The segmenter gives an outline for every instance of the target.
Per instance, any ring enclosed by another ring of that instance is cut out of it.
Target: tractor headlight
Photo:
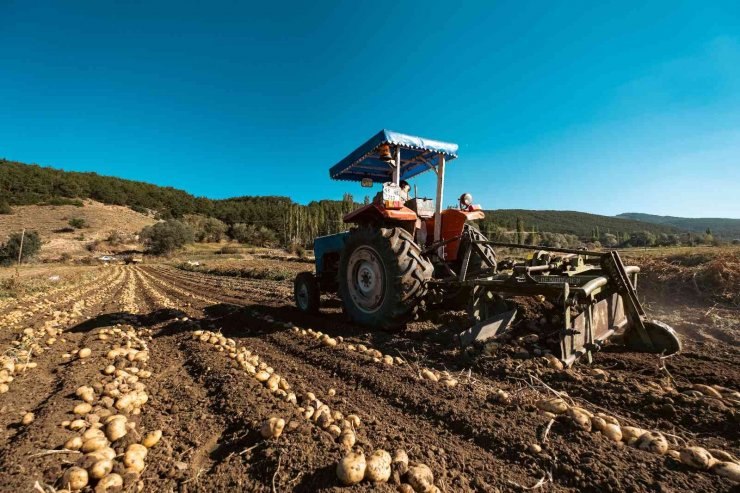
[[[466,207],[472,205],[473,201],[473,196],[469,193],[465,193],[460,196],[459,200],[461,205]]]

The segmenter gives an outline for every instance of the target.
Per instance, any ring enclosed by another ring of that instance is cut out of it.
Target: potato
[[[318,419],[316,419],[316,423],[323,429],[328,428],[334,421],[329,412],[323,411],[318,414]]]
[[[113,468],[113,464],[111,460],[104,459],[97,462],[89,469],[89,476],[95,479],[100,479],[107,475],[111,472]]]
[[[9,387],[6,383],[2,383],[1,385],[0,383],[0,394],[3,394],[9,391]]]
[[[361,424],[361,420],[358,415],[353,414],[351,414],[347,416],[347,420],[351,423],[353,427],[358,428]]]
[[[72,450],[78,450],[82,447],[83,440],[81,437],[77,436],[72,438],[71,438],[65,442],[64,447],[65,449]]]
[[[699,469],[706,469],[710,467],[713,461],[711,454],[707,450],[701,447],[696,446],[692,447],[687,447],[680,450],[680,461],[684,464]]]
[[[424,464],[412,462],[409,466],[406,476],[409,483],[413,488],[415,492],[422,493],[426,493],[434,488],[434,477],[430,468]]]
[[[409,464],[409,459],[407,454],[405,450],[401,449],[394,450],[394,453],[392,459],[392,466],[394,470],[398,471],[399,475],[403,475],[407,472]]]
[[[85,402],[85,403],[78,404],[78,405],[74,407],[73,412],[74,414],[79,415],[85,415],[91,412],[92,410],[92,405],[89,403]]]
[[[106,436],[104,432],[98,428],[90,428],[82,434],[82,437],[83,441],[86,441],[93,438],[101,438],[99,437],[105,438]]]
[[[77,419],[69,423],[69,429],[76,431],[86,428],[88,426],[88,422],[84,420],[80,419]]]
[[[260,382],[266,382],[270,377],[270,373],[267,372],[263,370],[261,370],[255,374],[255,379],[259,381]]]
[[[115,473],[111,473],[101,479],[97,484],[95,488],[95,493],[104,493],[110,491],[118,491],[123,485],[123,480],[120,475]]]
[[[708,449],[708,451],[712,457],[719,461],[728,462],[738,462],[736,458],[731,454],[725,451],[718,449]]]
[[[34,413],[30,412],[24,414],[21,420],[21,424],[25,426],[27,426],[31,424],[35,419],[35,417]]]
[[[548,367],[554,369],[558,370],[562,370],[564,367],[563,363],[556,357],[551,354],[547,354],[542,357],[546,360]]]
[[[265,382],[266,387],[272,392],[273,392],[277,391],[279,387],[280,377],[280,376],[276,374],[272,374]]]
[[[78,356],[81,360],[82,359],[90,357],[91,353],[92,352],[90,348],[85,347],[85,348],[80,349]]]
[[[328,336],[324,336],[321,341],[324,346],[331,347],[336,347],[337,345],[337,340]]]
[[[386,450],[376,450],[366,459],[366,468],[364,478],[375,483],[382,483],[387,482],[390,477],[391,471],[391,456]]]
[[[128,472],[132,472],[138,475],[145,467],[144,459],[137,455],[128,456],[128,454],[124,454],[124,463],[126,466]],[[127,462],[127,455],[129,458]]]
[[[162,436],[162,430],[155,430],[146,435],[142,441],[142,445],[148,448],[152,448],[158,444]]]
[[[568,405],[563,399],[559,398],[554,398],[543,401],[536,402],[536,406],[543,411],[550,412],[554,414],[561,414],[565,413],[568,409]]]
[[[110,447],[105,447],[85,455],[93,457],[97,460],[113,460],[117,455],[114,449]]]
[[[93,452],[100,449],[104,448],[108,446],[108,439],[101,437],[96,437],[85,440],[82,445],[81,451],[85,453]]]
[[[736,483],[740,483],[740,465],[734,462],[728,461],[718,461],[711,467],[711,471]]]
[[[398,492],[401,493],[414,493],[414,490],[412,486],[406,483],[403,483],[398,486]]]
[[[664,455],[668,449],[668,443],[665,437],[660,432],[650,431],[641,435],[636,442],[635,445],[638,449],[645,450],[660,455]]]
[[[148,449],[143,445],[136,443],[132,443],[127,447],[126,452],[128,454],[135,454],[141,456],[142,459],[145,459],[148,453]]]
[[[81,467],[73,466],[65,471],[62,482],[63,487],[67,487],[71,490],[79,490],[85,487],[88,483],[89,479],[87,471]]]
[[[576,407],[572,407],[567,409],[567,415],[577,427],[582,429],[586,431],[591,431],[592,426],[591,421],[587,413],[581,409]]]
[[[365,475],[366,467],[366,460],[364,454],[360,452],[350,452],[342,458],[337,465],[336,474],[341,483],[345,485],[351,485],[356,484],[362,481]]]
[[[700,392],[706,396],[717,398],[722,398],[722,394],[711,386],[700,384],[692,384],[692,389]]]
[[[336,425],[332,424],[327,427],[326,430],[330,434],[335,437],[339,437],[341,435],[342,431],[340,427]]]
[[[628,426],[623,426],[621,429],[623,437],[623,441],[628,445],[633,445],[638,439],[642,435],[647,432],[646,430],[639,428]]]
[[[607,423],[610,423],[615,425],[620,426],[620,424],[617,419],[613,417],[603,413],[597,413],[596,416],[602,419]]]
[[[110,441],[113,442],[125,436],[128,432],[125,419],[113,419],[106,424],[105,430],[105,434]]]
[[[278,438],[282,434],[285,424],[285,420],[281,418],[271,417],[262,425],[260,432],[263,438],[267,439],[272,438]]]
[[[392,356],[388,355],[384,355],[382,359],[382,362],[385,364],[390,366],[394,364],[394,361]]]
[[[620,426],[610,423],[606,423],[604,427],[601,431],[602,435],[611,440],[616,442],[620,442],[622,440],[623,436]]]
[[[346,429],[340,433],[339,438],[339,442],[341,446],[346,449],[351,449],[355,445],[356,441],[356,436],[354,432],[350,429]]]
[[[431,381],[436,382],[439,380],[437,376],[431,371],[430,370],[425,368],[421,372],[422,378],[426,380],[430,380]]]

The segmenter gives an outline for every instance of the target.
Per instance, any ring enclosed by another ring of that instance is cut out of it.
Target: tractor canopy
[[[405,180],[426,171],[434,169],[439,165],[439,154],[445,155],[445,162],[457,158],[458,145],[399,133],[387,130],[382,130],[335,165],[329,170],[330,176],[333,180],[356,181],[361,181],[365,178],[370,178],[376,182],[386,182],[392,180],[393,170],[391,164],[381,158],[380,149],[384,144],[400,149],[400,156],[401,166],[400,179]]]

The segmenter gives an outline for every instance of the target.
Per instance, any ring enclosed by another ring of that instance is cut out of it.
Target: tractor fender
[[[446,240],[461,235],[467,222],[482,219],[485,217],[483,210],[475,210],[469,211],[457,209],[447,209],[441,212],[442,223],[441,234],[441,240]],[[450,262],[457,259],[460,241],[456,240],[445,245],[445,261]],[[426,220],[427,236],[430,240],[434,238],[435,217]]]
[[[418,218],[416,213],[410,209],[404,206],[399,209],[387,209],[374,203],[370,203],[350,213],[346,214],[343,218],[343,223],[353,223],[357,224],[364,223],[369,223],[388,220],[402,222],[411,221],[415,223]]]
[[[316,269],[317,275],[321,276],[326,269],[325,260],[327,256],[334,255],[338,259],[350,232],[341,232],[336,234],[318,237],[314,241],[314,250]]]

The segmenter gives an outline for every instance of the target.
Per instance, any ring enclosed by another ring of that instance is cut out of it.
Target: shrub
[[[186,224],[177,220],[167,220],[147,227],[142,230],[140,234],[140,238],[151,253],[158,255],[167,254],[193,241],[193,230]]]
[[[0,214],[12,214],[12,210],[9,204],[6,200],[2,199],[0,199]]]
[[[228,230],[228,225],[222,221],[212,217],[208,217],[197,215],[187,215],[184,219],[189,226],[193,229],[194,237],[195,241],[200,242],[219,242],[225,237]]]
[[[278,242],[276,233],[272,230],[263,226],[259,227],[250,224],[239,223],[232,225],[231,232],[231,237],[240,243],[263,247],[275,246]]]
[[[7,241],[0,247],[0,263],[7,265],[11,264],[17,261],[19,257],[19,252],[21,255],[21,262],[34,257],[39,251],[41,247],[41,240],[37,232],[32,231],[24,233],[15,233],[11,234]]]
[[[76,229],[81,229],[87,226],[87,221],[83,218],[73,218],[68,221],[69,226],[70,226]]]
[[[135,212],[142,214],[148,215],[150,211],[146,208],[135,204],[130,206],[130,209]]]

